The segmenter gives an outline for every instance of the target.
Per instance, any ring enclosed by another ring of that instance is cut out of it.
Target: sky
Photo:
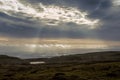
[[[24,58],[35,57],[47,57],[63,55],[75,54],[79,54],[83,53],[96,51],[113,50],[120,50],[120,14],[120,0],[0,0],[0,54],[5,54]]]

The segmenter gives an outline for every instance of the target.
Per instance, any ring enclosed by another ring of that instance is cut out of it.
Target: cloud
[[[95,39],[112,40],[120,40],[119,33],[119,22],[120,18],[119,14],[120,12],[119,10],[118,1],[112,0],[48,0],[25,0],[27,1],[21,0],[0,0],[0,24],[2,25],[0,28],[0,33],[1,37],[2,35],[11,37],[26,38],[38,37],[41,38],[91,38]],[[115,6],[116,4],[117,2],[117,6]]]
[[[119,37],[120,31],[120,9],[119,11],[120,5],[119,0],[0,0],[0,53],[2,54],[6,54],[15,56],[26,57],[36,57],[41,56],[39,57],[57,56],[59,55],[76,53],[77,54],[85,52],[107,50],[119,50],[120,42],[120,35]]]
[[[120,6],[120,0],[112,0],[113,5],[116,6]]]
[[[49,5],[43,5],[43,4],[39,2],[40,3],[36,5],[40,7],[38,7],[36,8],[32,6],[24,4],[17,0],[8,0],[10,1],[6,0],[8,1],[4,0],[5,1],[1,0],[0,1],[1,3],[0,10],[5,13],[12,16],[19,17],[24,17],[22,18],[27,17],[27,18],[29,17],[33,20],[35,20],[41,22],[46,25],[59,25],[63,23],[67,23],[72,22],[78,25],[88,25],[90,29],[95,28],[99,21],[99,19],[92,20],[92,19],[87,18],[88,13],[86,12],[82,12],[79,8],[79,10],[76,8],[63,6]]]
[[[120,42],[118,41],[107,41],[91,39],[63,39],[65,38],[61,39],[31,39],[27,38],[27,39],[25,38],[21,40],[22,39],[16,39],[18,38],[14,39],[12,38],[7,41],[2,38],[1,38],[0,42],[3,42],[1,43],[0,44],[0,53],[2,54],[6,54],[16,56],[23,57],[21,58],[26,57],[34,57],[32,56],[39,57],[37,56],[44,57],[55,56],[72,54],[77,54],[84,53],[92,51],[96,51],[111,50],[116,50],[118,49],[119,51]]]

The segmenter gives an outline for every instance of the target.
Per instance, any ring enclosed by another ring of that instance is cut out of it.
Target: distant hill
[[[120,61],[120,52],[118,51],[107,51],[103,52],[94,52],[90,53],[82,54],[69,55],[56,57],[48,58],[44,58],[30,59],[27,60],[31,61],[45,61],[47,63],[84,63],[99,62],[107,62],[111,61],[109,62],[114,61]]]
[[[69,55],[56,57],[48,58],[39,58],[27,59],[23,59],[25,60],[15,57],[13,57],[5,55],[0,55],[0,64],[28,64],[30,62],[39,61],[43,61],[47,63],[87,63],[102,62],[115,62],[113,61],[117,62],[115,61],[120,61],[120,51],[106,51],[104,52],[94,52],[90,53],[82,54]]]
[[[4,55],[0,55],[0,60],[3,59],[18,59],[20,58],[10,56]]]
[[[20,64],[24,62],[22,59],[15,57],[4,55],[0,55],[0,64]]]

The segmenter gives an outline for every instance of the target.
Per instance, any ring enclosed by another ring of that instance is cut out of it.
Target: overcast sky
[[[5,51],[9,52],[10,50],[14,50],[14,48],[10,49],[9,47],[8,49],[8,45],[14,45],[11,47],[16,47],[16,45],[24,46],[26,45],[20,45],[20,43],[23,43],[27,45],[32,46],[32,48],[36,48],[36,46],[47,48],[50,47],[56,48],[54,47],[68,48],[68,46],[71,50],[71,46],[75,48],[77,48],[76,47],[75,43],[81,45],[82,43],[86,44],[87,42],[87,48],[89,49],[94,48],[96,49],[101,48],[107,48],[111,49],[111,47],[115,49],[119,47],[120,47],[120,0],[0,0],[0,43],[1,47],[0,48],[2,53],[5,53]],[[19,46],[20,50],[15,50],[15,54],[23,50]],[[40,41],[42,39],[45,44],[41,44]],[[69,45],[67,42],[63,44],[64,41],[69,41]],[[98,43],[100,47],[95,48]],[[90,47],[88,46],[92,43],[93,46]],[[1,49],[6,46],[5,50]],[[37,51],[37,54],[39,54],[39,51]],[[20,56],[24,56],[22,53]],[[86,47],[81,46],[83,47],[81,48],[86,48]],[[71,43],[71,42],[75,44],[71,44]],[[78,49],[78,45],[77,46]]]

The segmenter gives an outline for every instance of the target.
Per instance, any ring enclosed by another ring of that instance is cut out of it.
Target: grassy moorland
[[[17,58],[11,57],[5,57],[4,60],[9,58],[9,63],[5,64],[1,63],[0,66],[0,80],[120,80],[120,56],[120,52],[106,52],[106,54],[102,55],[99,53],[95,53],[79,55],[80,56],[76,55],[65,56],[50,58],[52,59],[43,58],[45,59],[38,59],[22,60]],[[32,65],[28,64],[29,61],[33,61],[32,60],[36,61],[39,60],[46,60],[47,63],[46,64]],[[10,63],[10,59],[16,61],[20,60],[20,63]],[[98,57],[98,58],[95,57],[91,58],[90,55]],[[97,55],[101,56],[101,59],[100,59]],[[86,61],[83,60],[85,57]],[[2,61],[3,59],[0,59],[2,63]],[[56,60],[56,62],[54,61],[53,60]],[[105,53],[104,51],[103,53]],[[73,58],[73,62],[72,60]],[[53,63],[51,62],[53,61]],[[79,58],[76,58],[77,57]]]

